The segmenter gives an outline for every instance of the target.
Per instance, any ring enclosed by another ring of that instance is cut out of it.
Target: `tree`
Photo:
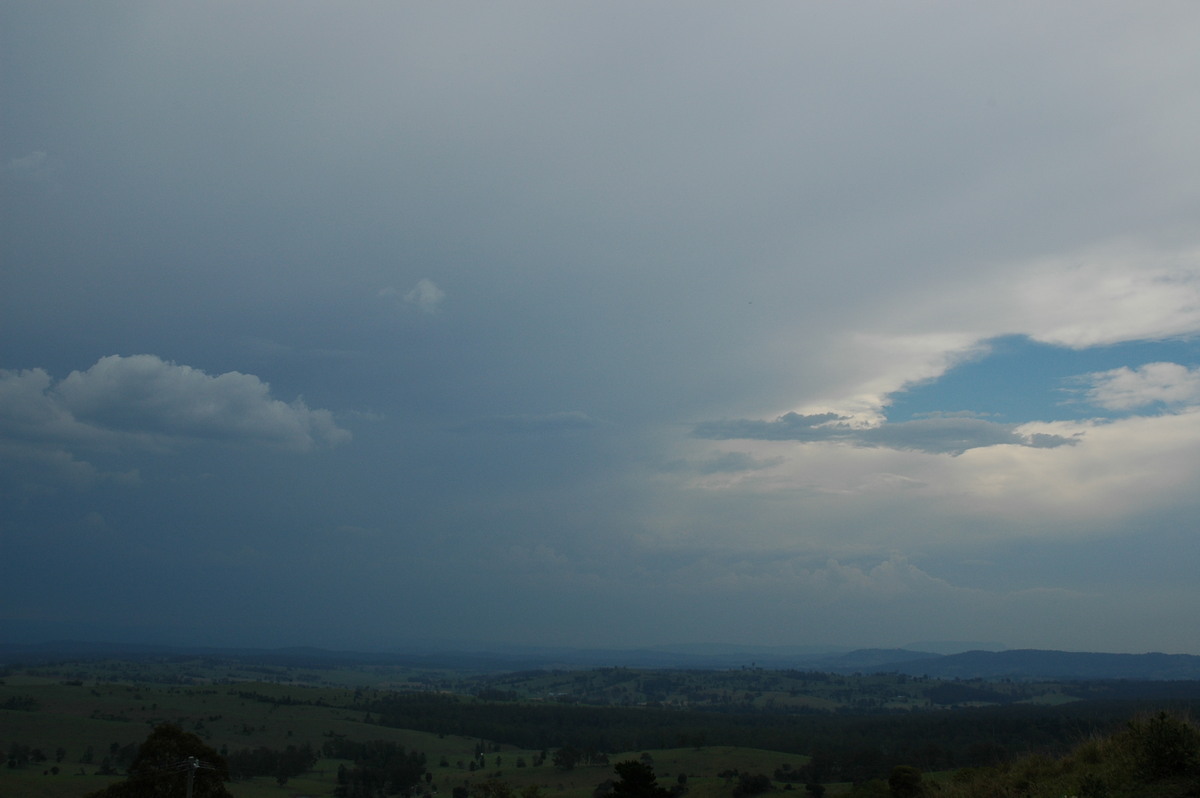
[[[233,798],[223,784],[230,779],[226,762],[215,750],[208,746],[198,737],[172,724],[162,724],[154,729],[141,746],[128,771],[128,779],[91,794],[88,798],[184,798],[188,793],[188,783],[192,783],[192,798]]]
[[[561,770],[572,770],[578,763],[581,757],[581,752],[572,746],[566,746],[557,750],[554,754],[552,760],[555,767]]]
[[[918,798],[924,794],[921,771],[914,767],[906,765],[900,765],[893,768],[888,780],[889,791],[893,798]]]
[[[764,774],[755,774],[743,773],[739,775],[738,783],[734,789],[734,796],[737,798],[746,798],[766,793],[772,789],[771,779]]]
[[[28,763],[29,757],[29,746],[11,742],[9,749],[7,766],[14,769],[23,766]]]
[[[614,783],[611,795],[615,798],[670,798],[670,791],[658,785],[653,768],[649,765],[641,761],[629,760],[615,764],[614,770],[620,779]]]

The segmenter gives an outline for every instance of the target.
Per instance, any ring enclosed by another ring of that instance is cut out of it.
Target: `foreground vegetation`
[[[302,667],[214,658],[164,658],[135,661],[76,661],[12,667],[0,673],[0,797],[57,798],[86,795],[124,782],[152,730],[166,727],[194,737],[229,768],[228,793],[236,798],[410,794],[459,798],[603,798],[618,780],[614,765],[635,760],[651,770],[663,794],[693,798],[744,798],[775,790],[803,795],[898,795],[1084,797],[1200,795],[1196,771],[1197,734],[1185,714],[1200,707],[1200,691],[1194,683],[1026,683],[934,680],[894,675],[844,676],[787,671],[642,671],[618,668],[489,675],[375,665]]]
[[[970,768],[953,773],[948,780],[924,785],[910,795],[935,795],[947,798],[1057,798],[1061,796],[1078,796],[1082,798],[1178,798],[1200,795],[1200,731],[1188,718],[1164,712],[1134,718],[1119,732],[1080,743],[1066,756],[1055,758],[1039,755],[1030,755],[987,768]],[[895,786],[876,782],[857,790],[858,794],[896,794]]]

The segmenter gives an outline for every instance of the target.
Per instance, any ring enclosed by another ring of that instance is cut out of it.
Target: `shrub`
[[[1164,711],[1148,718],[1131,721],[1126,732],[1138,774],[1144,778],[1155,779],[1190,773],[1200,765],[1200,732],[1184,718]]]

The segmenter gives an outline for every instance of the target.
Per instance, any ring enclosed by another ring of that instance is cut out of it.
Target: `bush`
[[[1138,774],[1144,778],[1155,779],[1187,774],[1195,770],[1200,763],[1200,732],[1183,717],[1165,712],[1160,712],[1156,715],[1148,718],[1131,721],[1126,732]]]

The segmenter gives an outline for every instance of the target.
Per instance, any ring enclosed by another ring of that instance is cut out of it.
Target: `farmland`
[[[747,668],[707,671],[614,668],[487,673],[381,664],[290,664],[235,657],[180,656],[62,661],[8,666],[3,672],[0,698],[0,743],[10,765],[0,769],[0,797],[56,798],[83,795],[121,779],[139,745],[154,727],[168,722],[196,736],[226,757],[253,750],[311,749],[316,763],[306,772],[283,779],[267,774],[234,780],[227,787],[236,798],[334,795],[340,771],[355,763],[335,756],[338,741],[383,741],[423,755],[427,774],[413,791],[424,795],[458,795],[490,780],[560,798],[590,798],[598,785],[613,778],[612,764],[629,758],[651,763],[660,782],[696,798],[728,798],[738,789],[740,774],[764,775],[779,789],[819,780],[834,795],[903,761],[933,772],[990,763],[1030,751],[1059,751],[1090,735],[1117,727],[1136,708],[1165,705],[1189,708],[1200,696],[1194,683],[1113,683],[945,681],[893,674],[845,675]]]

